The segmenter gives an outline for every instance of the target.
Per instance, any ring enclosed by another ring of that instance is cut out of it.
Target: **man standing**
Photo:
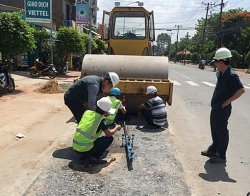
[[[104,91],[108,91],[119,83],[119,76],[114,72],[108,72],[108,73],[104,78],[93,75],[83,77],[77,81],[71,86],[69,88],[65,93],[64,98],[65,103],[71,111],[75,118],[77,122],[78,123],[79,123],[82,117],[82,116],[86,109],[83,105],[86,103],[88,104],[88,109],[95,111],[96,109],[96,100],[98,95]]]
[[[232,107],[231,102],[239,98],[245,91],[243,86],[237,74],[233,70],[229,64],[231,59],[232,55],[229,49],[225,48],[219,48],[216,52],[213,60],[218,71],[216,74],[218,79],[212,98],[211,103],[210,123],[212,139],[212,143],[207,150],[201,152],[201,155],[210,157],[210,162],[215,164],[222,163],[226,163],[226,153],[229,141],[229,132],[227,128],[229,118],[231,113]]]

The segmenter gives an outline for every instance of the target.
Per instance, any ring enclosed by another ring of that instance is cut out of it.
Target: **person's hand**
[[[143,104],[142,103],[139,107],[139,109],[145,108],[145,105]]]
[[[118,131],[121,130],[121,125],[118,124],[115,126]]]
[[[230,104],[230,100],[229,102],[228,100],[224,102],[221,106],[222,109],[225,109],[223,108]]]
[[[111,114],[109,112],[105,112],[103,115],[106,117],[107,117]]]

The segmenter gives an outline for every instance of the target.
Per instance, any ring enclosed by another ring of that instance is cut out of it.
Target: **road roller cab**
[[[127,102],[127,109],[130,114],[137,114],[139,105],[147,100],[145,95],[147,86],[154,85],[158,90],[158,95],[170,105],[172,104],[173,83],[168,78],[168,57],[158,56],[152,56],[151,42],[155,40],[153,11],[149,12],[142,7],[116,7],[110,12],[104,11],[101,32],[101,37],[108,45],[107,55],[86,54],[84,58],[82,65],[81,77],[88,75],[94,75],[103,76],[109,71],[115,72],[120,76],[120,81],[117,86],[121,91],[121,96],[125,95]]]

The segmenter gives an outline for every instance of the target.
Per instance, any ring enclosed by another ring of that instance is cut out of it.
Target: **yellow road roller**
[[[85,55],[82,65],[81,76],[92,75],[104,76],[107,72],[112,71],[117,73],[120,78],[120,82],[117,86],[121,91],[122,95],[125,95],[128,104],[127,108],[130,114],[137,114],[139,105],[147,100],[145,94],[147,86],[152,85],[158,89],[158,95],[170,105],[172,104],[173,83],[168,78],[168,57],[160,56],[152,56],[152,49],[151,44],[155,39],[154,21],[153,12],[148,12],[144,7],[128,7],[114,7],[111,12],[104,11],[101,32],[101,39],[107,42],[108,47],[106,55],[100,54],[89,54]]]

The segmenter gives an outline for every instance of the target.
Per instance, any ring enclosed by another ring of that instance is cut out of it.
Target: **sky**
[[[195,33],[194,27],[198,23],[198,19],[205,19],[206,15],[206,9],[209,2],[209,5],[213,4],[214,5],[209,7],[208,15],[220,12],[220,8],[221,0],[216,0],[212,1],[206,0],[200,1],[202,0],[142,0],[139,2],[143,2],[144,6],[143,7],[149,11],[154,11],[154,20],[156,32],[156,37],[162,33],[166,33],[170,35],[173,44],[177,39],[177,26],[179,25],[178,39],[183,38],[188,35],[192,37]],[[249,0],[227,0],[229,1],[222,0],[225,4],[223,11],[226,11],[232,9],[242,8],[250,13],[250,4]],[[115,4],[117,2],[120,0],[97,0],[97,6],[99,10],[97,14],[97,22],[100,23],[102,22],[102,16],[103,10],[111,11]],[[124,0],[126,1],[120,1],[120,5],[123,6],[130,4],[129,6],[137,6],[136,1]],[[172,29],[172,31],[167,31],[167,29]]]

